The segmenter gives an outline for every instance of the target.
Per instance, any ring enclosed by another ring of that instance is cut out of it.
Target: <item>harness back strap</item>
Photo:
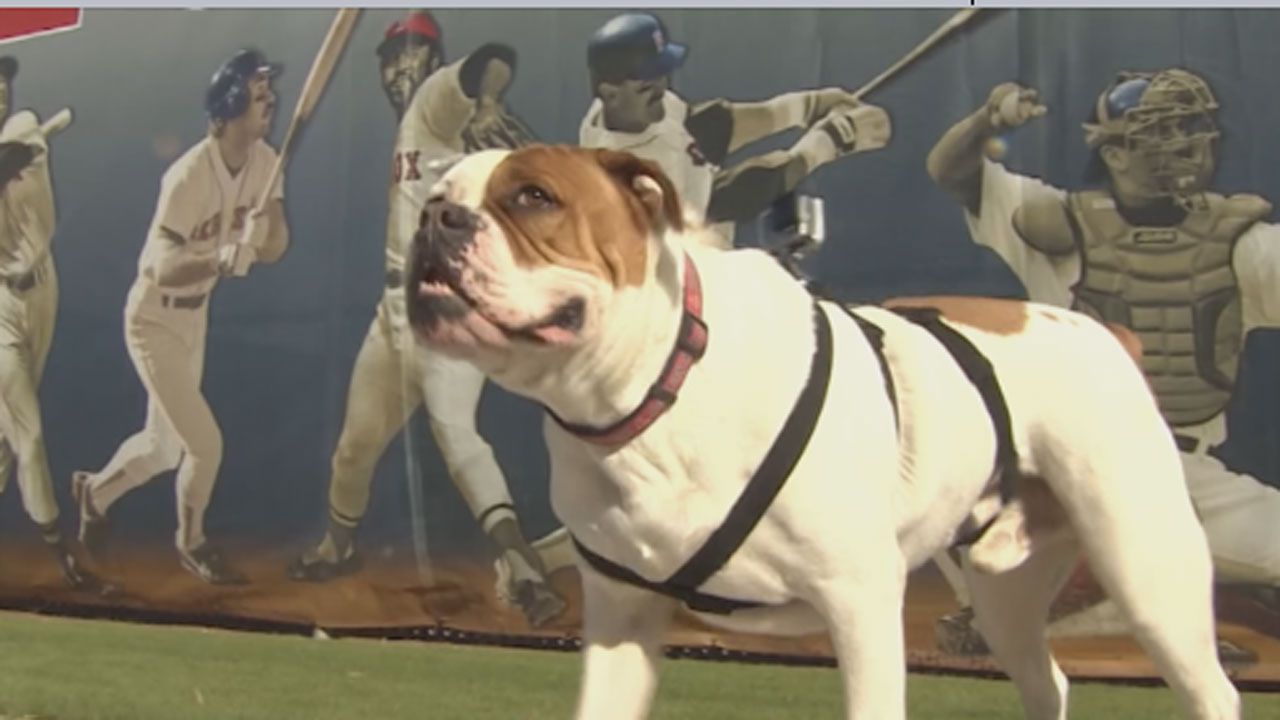
[[[726,598],[702,593],[696,590],[721,568],[743,543],[760,520],[791,474],[802,455],[816,425],[826,397],[832,365],[832,344],[831,329],[826,315],[815,302],[813,309],[815,323],[816,345],[807,382],[796,401],[782,430],[775,439],[759,468],[753,475],[723,522],[683,566],[664,582],[649,581],[633,571],[591,551],[574,538],[574,543],[579,553],[595,570],[608,577],[678,599],[695,611],[716,614],[727,614],[739,609],[758,607],[763,603]]]
[[[879,366],[886,394],[894,414],[895,427],[900,427],[900,420],[895,385],[884,348],[884,331],[877,325],[857,314],[848,306],[843,303],[835,302],[836,306],[840,308],[855,324],[863,333],[875,356]]]
[[[895,426],[900,428],[900,420],[894,379],[886,355],[883,329],[855,312],[852,306],[839,298],[827,288],[813,280],[805,279],[805,286],[812,296],[840,309],[859,329],[863,334],[874,354],[880,369],[885,391],[894,414]]]
[[[949,353],[979,393],[992,422],[996,437],[996,471],[999,475],[999,490],[1002,503],[1008,503],[1013,499],[1018,472],[1009,410],[995,372],[987,358],[965,337],[942,320],[940,311],[935,308],[893,308],[895,312],[930,332]],[[990,524],[989,522],[957,541],[958,545],[971,544],[980,538]]]

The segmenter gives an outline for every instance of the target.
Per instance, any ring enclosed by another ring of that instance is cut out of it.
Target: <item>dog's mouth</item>
[[[495,317],[489,306],[469,291],[462,279],[461,266],[456,263],[431,262],[424,259],[416,263],[410,285],[412,295],[409,309],[411,322],[430,333],[443,324],[476,320],[495,329],[509,340],[518,340],[538,345],[561,345],[576,337],[584,325],[586,304],[583,298],[575,296],[558,305],[543,317],[532,322],[514,325]]]
[[[513,329],[500,327],[511,337],[525,340],[536,344],[553,345],[562,344],[576,337],[583,327],[585,316],[585,300],[580,297],[573,297],[555,308],[541,320]]]

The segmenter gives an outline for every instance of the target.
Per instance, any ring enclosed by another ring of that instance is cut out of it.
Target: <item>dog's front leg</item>
[[[584,563],[579,563],[582,580],[584,609],[583,632],[583,673],[576,716],[577,720],[640,720],[647,715],[657,683],[657,673],[665,631],[676,606],[674,600],[604,578]]]
[[[847,720],[901,720],[906,717],[905,698],[905,661],[902,601],[905,584],[905,571],[894,572],[892,561],[886,558],[883,567],[872,572],[872,576],[828,578],[826,582],[816,588],[812,602],[826,620],[843,680]]]

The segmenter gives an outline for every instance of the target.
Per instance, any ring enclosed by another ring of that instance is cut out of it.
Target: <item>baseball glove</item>
[[[17,141],[0,142],[0,189],[4,188],[8,183],[17,178],[21,171],[30,165],[36,156],[38,147]]]
[[[537,142],[537,138],[525,123],[507,109],[501,107],[492,112],[478,113],[464,129],[462,135],[465,151],[470,153],[485,149],[500,148],[513,149]]]

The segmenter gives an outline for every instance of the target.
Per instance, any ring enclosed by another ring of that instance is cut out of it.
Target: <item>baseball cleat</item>
[[[547,624],[563,613],[567,606],[566,602],[549,587],[545,582],[525,580],[516,583],[512,591],[512,599],[524,614],[531,627],[538,628]]]
[[[89,473],[77,470],[72,477],[72,494],[79,510],[79,521],[78,540],[94,562],[101,563],[106,555],[107,536],[109,527],[106,517],[98,512],[92,503],[92,497],[88,487]]]
[[[550,622],[563,613],[567,606],[566,602],[550,587],[545,576],[516,551],[508,550],[493,563],[496,576],[495,589],[498,601],[506,606],[521,610],[531,627],[538,628]]]
[[[200,547],[190,551],[179,550],[179,555],[181,566],[206,583],[217,585],[245,584],[249,579],[242,573],[230,567],[219,549],[210,547],[207,542]]]
[[[950,655],[961,656],[980,656],[989,654],[990,650],[981,634],[973,624],[974,612],[971,607],[966,607],[957,612],[943,616],[935,622],[935,641],[939,650]]]
[[[1218,657],[1223,664],[1230,665],[1246,665],[1258,662],[1258,656],[1254,651],[1222,638],[1218,638],[1216,642]]]
[[[362,561],[352,544],[341,559],[332,561],[322,555],[318,549],[312,549],[293,560],[289,565],[287,571],[290,578],[300,582],[325,582],[357,572],[362,567]]]
[[[64,579],[68,586],[74,590],[80,591],[106,598],[115,596],[118,592],[118,588],[114,584],[104,581],[88,570],[69,552],[59,554],[58,562]]]

